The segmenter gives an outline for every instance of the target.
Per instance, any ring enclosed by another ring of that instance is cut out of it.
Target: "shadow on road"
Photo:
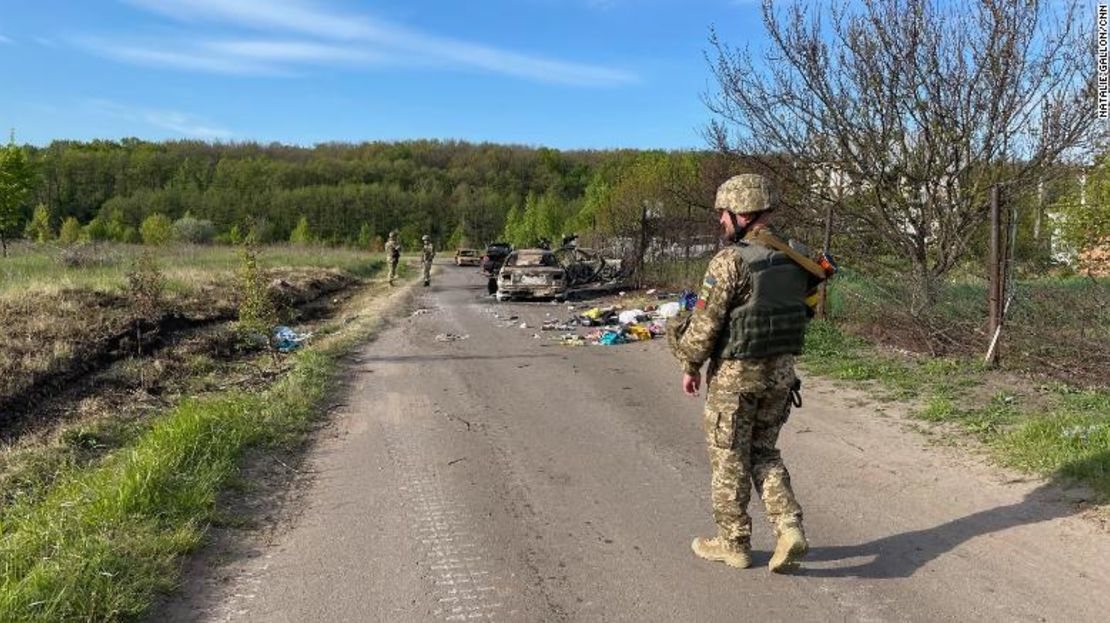
[[[1027,494],[1021,502],[986,510],[929,528],[893,535],[863,544],[831,547],[813,547],[806,558],[807,562],[831,562],[861,558],[871,558],[869,562],[843,567],[821,568],[806,568],[803,574],[812,577],[845,577],[883,579],[909,577],[930,562],[979,536],[1000,532],[1019,526],[1037,523],[1072,515],[1079,511],[1074,504],[1070,504],[1062,493],[1062,488],[1072,483],[1066,474],[1089,473],[1110,464],[1110,450],[1062,467],[1053,479]]]
[[[440,354],[418,355],[401,355],[393,356],[361,357],[352,361],[356,364],[377,363],[425,363],[453,361],[490,360],[532,360],[542,358],[552,358],[561,356],[556,354],[545,354],[523,353],[518,355],[444,355]]]

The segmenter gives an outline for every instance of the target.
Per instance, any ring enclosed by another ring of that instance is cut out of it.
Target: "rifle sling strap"
[[[759,230],[752,238],[767,245],[783,253],[808,272],[822,280],[827,279],[828,275],[822,267],[814,261],[797,251],[787,243],[769,232],[764,230]]]

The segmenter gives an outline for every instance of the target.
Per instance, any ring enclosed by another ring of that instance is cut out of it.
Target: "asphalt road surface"
[[[496,303],[485,296],[485,281],[472,270],[444,266],[430,289],[419,291],[413,305],[431,310],[399,320],[357,356],[353,386],[330,434],[321,435],[306,463],[314,475],[296,497],[291,520],[249,555],[207,562],[208,581],[197,582],[158,619],[261,622],[377,621],[1110,621],[1110,539],[1094,522],[1077,514],[1076,493],[1045,482],[1017,479],[958,449],[933,445],[897,414],[829,382],[807,377],[804,408],[794,411],[780,442],[805,514],[812,551],[799,575],[778,577],[765,569],[773,542],[755,500],[754,568],[742,571],[695,559],[688,544],[695,535],[714,533],[708,502],[709,472],[700,422],[703,400],[682,395],[679,369],[661,341],[613,347],[565,347],[537,328],[546,317],[567,317],[567,305]],[[438,334],[469,336],[458,341],[436,341]],[[494,314],[521,316],[510,323]]]

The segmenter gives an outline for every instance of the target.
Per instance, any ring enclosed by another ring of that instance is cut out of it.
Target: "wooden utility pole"
[[[1044,181],[1042,177],[1038,182],[1037,201],[1037,210],[1035,216],[1033,235],[1033,239],[1039,248],[1041,240],[1041,236],[1045,207],[1045,196]]]
[[[990,192],[990,245],[988,263],[988,301],[989,317],[987,334],[989,341],[986,362],[990,367],[998,364],[997,341],[1001,331],[1003,291],[1002,280],[1001,226],[998,185],[993,185]]]
[[[833,224],[833,202],[829,201],[826,207],[825,229],[823,243],[823,252],[828,254],[830,249]],[[827,279],[819,284],[819,296],[818,317],[824,320],[827,319]]]

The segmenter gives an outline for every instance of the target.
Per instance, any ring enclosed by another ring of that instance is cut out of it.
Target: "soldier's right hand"
[[[683,391],[688,395],[693,396],[697,396],[700,388],[701,380],[701,374],[684,374],[683,379]]]

